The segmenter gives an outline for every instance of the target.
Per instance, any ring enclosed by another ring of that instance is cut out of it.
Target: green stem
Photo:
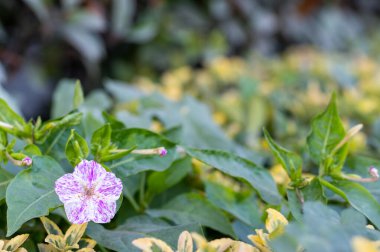
[[[124,193],[126,197],[129,201],[136,212],[140,212],[140,210],[141,210],[139,206],[133,197],[128,189],[129,188],[124,187]]]
[[[142,175],[142,177],[140,181],[140,184],[139,199],[141,209],[144,209],[146,207],[146,203],[144,199],[145,193],[145,187],[146,177],[146,173],[145,171]]]
[[[320,183],[324,186],[329,189],[343,198],[348,201],[346,194],[341,190],[337,187],[325,180],[321,178],[319,178]]]

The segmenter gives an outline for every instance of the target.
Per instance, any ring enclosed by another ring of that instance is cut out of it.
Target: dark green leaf
[[[9,236],[16,232],[21,226],[25,222],[33,218],[48,215],[50,209],[56,208],[62,204],[59,200],[54,190],[54,181],[65,173],[58,163],[51,158],[46,156],[37,157],[33,157],[33,163],[32,167],[21,171],[11,182],[8,187],[6,194],[6,202],[8,207],[7,214],[7,228],[8,226],[7,236]]]
[[[209,165],[210,165],[223,172],[234,177],[241,178],[248,181],[252,187],[256,189],[262,198],[267,202],[271,204],[276,205],[280,204],[281,198],[278,192],[276,185],[268,171],[258,166],[252,162],[227,152],[216,150],[203,150],[190,148],[186,148],[187,153],[191,156]]]
[[[312,122],[312,129],[307,139],[307,143],[309,150],[311,156],[314,161],[319,164],[325,162],[327,158],[328,158],[332,151],[345,136],[345,130],[339,116],[337,107],[336,102],[336,97],[334,93],[329,104],[325,111],[314,118]],[[340,170],[346,158],[347,150],[347,145],[344,145],[334,156],[332,161],[336,169]]]
[[[335,181],[330,184],[334,186],[344,194],[339,194],[349,202],[351,206],[360,212],[364,215],[378,228],[380,228],[380,204],[371,194],[368,190],[361,185],[355,182],[347,181]]]
[[[143,129],[131,128],[133,129],[126,129],[117,131],[112,134],[112,142],[120,149],[128,149],[136,147],[136,149],[145,149],[161,147],[165,147],[168,152],[166,156],[162,157],[158,155],[151,155],[131,154],[122,159],[113,161],[107,166],[116,173],[116,170],[119,174],[123,174],[124,177],[144,171],[150,170],[159,171],[163,171],[169,167],[177,155],[175,145],[171,142],[162,136],[153,132]]]
[[[198,223],[202,225],[213,229],[225,234],[235,237],[231,224],[228,219],[224,214],[224,213],[214,206],[202,196],[198,194],[192,193],[187,194],[183,194],[178,196],[159,209],[153,209],[147,210],[148,214],[153,217],[158,217],[165,218],[179,225],[184,224],[191,224]]]
[[[301,200],[299,197],[303,198],[304,202],[313,201],[319,201],[324,203],[327,201],[326,200],[323,193],[323,188],[319,181],[319,178],[314,178],[310,183],[310,184],[302,188],[298,189],[299,190],[299,194],[297,196],[297,193],[295,189],[288,189],[287,192],[288,201],[290,210],[292,214],[295,219],[300,220],[302,219],[302,207]]]
[[[302,173],[302,160],[300,156],[276,144],[267,131],[264,128],[264,131],[265,137],[267,141],[272,152],[276,158],[279,163],[285,168],[288,174],[292,181],[297,183],[297,181],[300,181]]]
[[[191,170],[192,166],[191,162],[191,158],[186,157],[176,160],[167,170],[160,172],[153,172],[149,175],[147,183],[147,193],[148,197],[158,194],[166,190],[176,184],[186,176]]]
[[[245,195],[236,192],[232,189],[223,185],[212,182],[206,182],[206,195],[209,200],[215,205],[238,218],[240,220],[252,227],[257,227],[261,223],[260,219],[261,215],[258,210],[257,199],[253,196],[251,194]]]
[[[6,194],[6,191],[9,184],[12,180],[14,176],[3,168],[1,166],[0,169],[0,201],[1,201],[5,198]]]

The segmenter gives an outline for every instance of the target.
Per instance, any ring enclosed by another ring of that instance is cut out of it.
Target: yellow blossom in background
[[[283,167],[279,164],[275,165],[270,169],[270,172],[273,178],[276,183],[276,184],[283,185],[285,186],[289,184],[290,180],[290,179],[287,173]]]
[[[269,207],[266,211],[268,215],[266,219],[265,226],[268,233],[266,233],[261,229],[256,229],[256,235],[249,235],[248,237],[253,243],[261,252],[270,252],[272,251],[268,244],[268,241],[279,235],[283,233],[285,227],[288,223],[288,221],[281,213],[274,209],[270,208]]]
[[[363,237],[357,236],[355,236],[352,240],[351,242],[353,250],[353,252],[380,252],[380,241],[373,241]]]

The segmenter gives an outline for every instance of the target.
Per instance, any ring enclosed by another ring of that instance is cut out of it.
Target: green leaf
[[[91,140],[91,152],[95,157],[97,159],[101,158],[101,154],[104,153],[103,148],[106,152],[107,151],[111,144],[111,132],[112,132],[110,124],[106,124],[100,128],[93,133]]]
[[[341,169],[345,160],[347,153],[347,145],[344,145],[333,157],[329,157],[332,151],[345,136],[345,130],[339,116],[337,107],[336,102],[336,96],[337,95],[333,94],[329,104],[325,111],[314,118],[312,122],[312,129],[307,139],[307,143],[311,157],[314,161],[319,164],[323,163],[327,161],[332,163],[335,167],[334,168],[335,171]],[[329,158],[334,158],[331,160],[326,160]]]
[[[160,172],[153,172],[149,175],[147,183],[147,194],[149,198],[164,191],[173,186],[183,179],[192,169],[191,159],[188,156],[181,159],[176,160],[167,170]]]
[[[257,200],[254,196],[250,194],[246,195],[234,191],[234,190],[223,185],[208,181],[206,184],[206,195],[210,202],[229,213],[233,215],[245,223],[253,227],[257,227],[261,222],[261,215],[258,210]]]
[[[8,207],[7,214],[7,236],[9,236],[16,232],[26,221],[38,217],[48,215],[50,209],[58,207],[62,204],[59,200],[54,190],[54,184],[57,179],[64,174],[64,171],[58,163],[51,158],[46,156],[37,156],[33,158],[33,165],[29,168],[22,171],[16,175],[9,185],[6,194],[6,202]]]
[[[70,79],[62,79],[58,84],[56,89],[53,94],[52,107],[51,117],[56,118],[64,115],[68,113],[74,109],[73,105],[74,105],[73,96],[74,98],[76,80]]]
[[[213,229],[225,234],[235,237],[235,234],[232,228],[232,226],[225,214],[220,210],[200,195],[195,193],[191,193],[187,194],[183,194],[176,197],[163,206],[159,209],[151,209],[147,210],[148,214],[153,217],[158,217],[165,218],[179,225],[182,224],[191,224],[198,223],[202,225]]]
[[[4,100],[0,98],[0,112],[1,110],[0,117],[0,128],[5,131],[11,134],[14,134],[20,137],[25,135],[23,131],[26,124],[23,118],[9,107],[5,100]],[[7,125],[5,125],[1,123],[5,123]]]
[[[323,192],[323,188],[320,182],[318,177],[315,177],[310,183],[310,184],[302,188],[298,189],[299,191],[299,195],[303,197],[304,202],[313,201],[319,201],[324,203],[326,202],[326,198],[324,196]],[[302,219],[302,205],[299,198],[298,197],[296,192],[295,189],[288,189],[287,192],[288,201],[290,210],[295,219],[300,220]]]
[[[216,150],[205,150],[189,148],[186,148],[186,152],[191,156],[231,176],[244,179],[244,180],[248,181],[251,186],[257,190],[262,199],[271,204],[275,205],[279,205],[281,201],[281,198],[279,194],[275,183],[268,171],[258,166],[252,162],[243,158],[239,157],[227,152]]]
[[[80,105],[84,102],[84,96],[80,81],[78,79],[75,83],[74,91],[73,102],[73,109],[78,109]]]
[[[86,140],[76,133],[74,129],[71,132],[70,136],[67,142],[65,149],[66,156],[71,165],[74,167],[84,159],[86,159],[89,153],[89,149]]]
[[[82,118],[82,112],[73,111],[61,117],[44,122],[42,126],[35,132],[35,138],[38,143],[42,144],[50,137],[52,133],[64,128],[66,128],[77,125],[81,122]]]
[[[132,245],[132,240],[145,237],[153,237],[164,240],[167,243],[173,248],[177,246],[177,241],[180,234],[184,231],[203,233],[201,227],[197,224],[191,224],[175,226],[171,226],[161,220],[138,216],[127,220],[125,224],[119,226],[115,229],[111,230],[106,229],[101,225],[94,223],[89,223],[86,233],[88,236],[97,241],[97,243],[109,249],[116,251],[141,252],[141,251]]]
[[[144,171],[152,170],[157,171],[162,171],[168,168],[174,160],[177,155],[175,145],[164,137],[148,130],[135,128],[119,130],[113,133],[111,141],[121,149],[128,149],[136,147],[136,149],[145,149],[161,147],[165,147],[168,152],[166,156],[162,157],[158,155],[151,155],[131,154],[122,159],[110,162],[107,166],[116,173],[121,174],[125,177]]]
[[[288,174],[292,181],[296,183],[300,181],[301,180],[302,172],[302,161],[301,157],[297,154],[286,149],[275,143],[274,141],[266,130],[264,128],[264,133],[266,141],[267,141],[272,152],[276,158],[279,163],[285,168]]]
[[[14,176],[3,168],[1,166],[0,169],[0,201],[1,201],[5,198],[6,194],[6,191],[9,184],[12,180]]]
[[[364,215],[379,229],[380,227],[380,204],[366,188],[359,184],[354,182],[341,180],[343,181],[335,181],[330,184],[336,187],[342,193],[338,194],[349,202],[351,206],[360,212]],[[327,188],[331,189],[330,187]]]

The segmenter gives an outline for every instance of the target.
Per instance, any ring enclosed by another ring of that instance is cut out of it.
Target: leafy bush
[[[105,86],[110,95],[98,89],[84,98],[79,82],[63,80],[55,92],[51,120],[26,121],[1,99],[1,159],[3,163],[1,170],[1,211],[5,212],[0,230],[4,236],[11,237],[17,233],[26,233],[30,236],[23,246],[31,251],[51,251],[90,251],[95,250],[137,251],[172,251],[176,248],[190,251],[196,248],[200,251],[308,251],[333,251],[363,251],[363,247],[377,247],[375,240],[379,240],[380,212],[377,190],[379,176],[375,167],[379,161],[353,154],[350,145],[364,125],[360,124],[348,129],[339,117],[336,94],[332,94],[330,101],[324,111],[315,116],[310,125],[311,129],[306,139],[301,141],[306,147],[296,143],[294,152],[283,147],[271,136],[274,131],[263,130],[257,137],[263,137],[263,142],[255,148],[231,140],[213,120],[212,114],[206,106],[193,98],[185,97],[172,101],[155,91],[146,92],[124,84],[109,80]],[[108,188],[115,188],[115,178],[120,178],[123,188],[112,194],[97,194],[98,187],[82,183],[74,177],[89,167],[86,159],[102,166],[99,174],[114,174],[113,179],[104,181]],[[70,202],[91,202],[104,206],[99,208],[84,205],[85,213],[79,218]],[[105,215],[113,221],[101,226],[102,219]],[[17,242],[18,248],[27,236]],[[70,228],[68,219],[75,223]],[[273,164],[273,168],[268,167],[268,161]],[[61,230],[68,229],[65,236]],[[75,193],[79,185],[80,194]]]

